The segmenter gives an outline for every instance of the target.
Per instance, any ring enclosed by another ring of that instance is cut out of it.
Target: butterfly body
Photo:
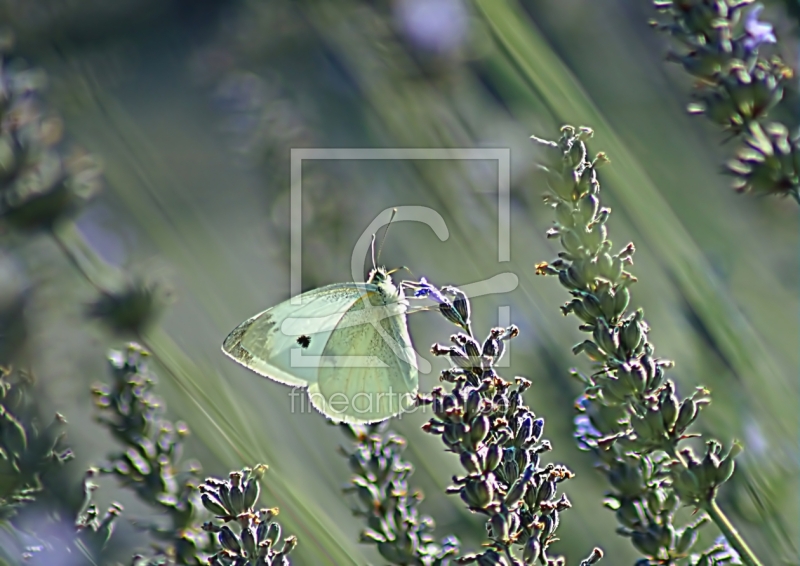
[[[308,291],[299,296],[298,304],[287,301],[254,316],[241,324],[229,334],[222,346],[223,351],[234,360],[260,375],[289,386],[307,388],[311,405],[336,422],[362,423],[377,422],[398,414],[412,406],[418,390],[418,374],[416,360],[408,331],[406,317],[408,303],[401,289],[396,288],[386,270],[374,269],[366,283],[339,283]]]

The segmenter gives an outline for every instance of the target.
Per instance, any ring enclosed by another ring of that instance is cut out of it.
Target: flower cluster
[[[771,25],[757,20],[763,6],[753,5],[753,0],[654,0],[655,9],[664,16],[662,21],[651,22],[653,26],[670,34],[684,47],[680,52],[669,52],[667,59],[679,64],[698,81],[692,94],[693,101],[688,107],[689,113],[705,115],[740,140],[736,155],[727,165],[728,172],[734,177],[733,186],[737,191],[791,196],[800,201],[800,150],[797,137],[790,136],[788,126],[779,122],[766,122],[769,111],[783,99],[784,82],[794,74],[777,55],[768,59],[759,56],[759,46],[777,41]]]
[[[708,440],[704,457],[697,457],[684,441],[700,435],[688,432],[701,410],[709,401],[707,390],[700,388],[682,401],[677,395],[674,383],[665,376],[673,362],[655,356],[642,309],[629,314],[630,286],[636,280],[625,268],[632,263],[634,248],[630,243],[614,255],[606,226],[611,210],[600,207],[597,168],[608,160],[602,153],[589,162],[585,142],[592,134],[591,129],[564,126],[559,142],[532,139],[558,151],[561,156],[545,169],[550,190],[544,201],[554,208],[556,221],[548,236],[559,239],[564,249],[555,261],[537,264],[537,273],[556,276],[573,298],[561,308],[564,315],[572,313],[581,320],[580,329],[592,337],[572,348],[575,354],[584,353],[595,365],[591,376],[573,372],[586,388],[577,404],[579,445],[594,454],[612,489],[606,505],[615,511],[620,534],[629,537],[643,557],[639,565],[674,564],[706,565],[724,563],[716,557],[717,547],[693,558],[691,550],[696,541],[698,527],[709,519],[703,514],[697,522],[681,526],[674,524],[679,505],[705,510],[749,566],[759,563],[716,504],[716,491],[734,472],[734,458],[741,450],[737,443],[725,452],[718,441]]]
[[[433,539],[434,522],[431,517],[420,514],[418,508],[423,499],[421,492],[410,492],[408,480],[413,472],[413,466],[401,457],[406,444],[404,439],[387,431],[387,422],[361,427],[341,425],[354,446],[350,449],[341,448],[341,452],[347,459],[354,476],[345,492],[353,494],[355,501],[353,515],[364,518],[368,528],[361,533],[362,542],[375,544],[381,556],[393,564],[413,566],[448,566],[459,550],[459,541],[451,535],[438,543]]]
[[[517,336],[520,330],[515,326],[492,329],[482,343],[475,339],[471,329],[469,299],[463,292],[453,287],[436,288],[423,280],[413,286],[416,296],[427,296],[436,302],[441,314],[461,330],[451,337],[451,345],[434,344],[432,354],[450,359],[452,367],[442,372],[441,380],[454,385],[449,393],[442,387],[434,388],[429,396],[420,396],[419,403],[432,405],[435,416],[422,427],[425,432],[441,436],[446,449],[459,457],[464,473],[454,478],[449,493],[458,493],[470,511],[485,516],[488,539],[483,552],[458,558],[460,564],[476,563],[481,566],[552,565],[563,564],[563,558],[550,557],[547,552],[554,541],[561,514],[572,506],[566,495],[557,496],[558,484],[574,476],[564,465],[542,464],[540,455],[552,449],[550,442],[542,438],[544,423],[524,404],[523,395],[532,382],[518,377],[513,384],[499,376],[494,368],[505,352],[505,342]],[[587,566],[600,560],[602,552],[596,548],[581,564]]]
[[[163,404],[152,392],[156,380],[148,371],[145,362],[148,353],[136,344],[129,344],[124,352],[113,351],[109,357],[113,379],[112,384],[94,387],[95,403],[101,412],[97,420],[107,427],[125,450],[112,456],[99,471],[115,476],[127,487],[169,519],[169,526],[145,525],[147,531],[157,540],[155,557],[135,556],[133,566],[154,566],[164,564],[229,566],[233,564],[248,566],[289,565],[288,555],[298,542],[294,537],[287,537],[279,547],[281,528],[273,519],[278,513],[277,509],[255,510],[260,491],[258,481],[267,469],[263,466],[232,472],[227,480],[208,478],[202,483],[199,479],[200,467],[193,463],[181,466],[181,453],[188,430],[182,423],[174,424],[163,418]],[[224,524],[201,520],[207,517],[207,510]],[[236,526],[238,534],[228,524]]]
[[[231,473],[228,480],[222,480],[207,478],[199,488],[203,505],[224,524],[220,525],[209,521],[202,526],[205,531],[216,534],[221,549],[212,556],[207,563],[214,566],[289,566],[288,554],[297,546],[297,538],[292,535],[281,540],[281,527],[274,519],[278,513],[278,508],[256,510],[260,490],[258,481],[266,470],[266,466],[260,465],[252,469],[246,468],[241,471]],[[237,532],[228,525],[236,526]]]
[[[0,218],[6,225],[21,230],[51,229],[57,222],[77,212],[100,188],[100,168],[91,156],[80,151],[67,152],[62,146],[63,126],[59,117],[46,113],[38,95],[45,83],[44,73],[26,67],[23,62],[7,55],[13,43],[9,36],[0,38]]]
[[[41,477],[73,457],[72,451],[63,447],[63,429],[67,421],[58,413],[49,424],[43,427],[38,424],[32,400],[32,380],[25,374],[0,367],[0,476],[3,480],[0,484],[0,521],[9,520],[20,506],[33,500],[42,489]]]
[[[266,470],[265,465],[231,473],[228,481],[209,478],[199,481],[200,466],[193,463],[181,466],[182,443],[189,430],[181,423],[174,424],[163,418],[163,403],[151,392],[156,380],[144,364],[148,353],[136,344],[129,344],[125,352],[112,352],[110,358],[113,380],[110,385],[97,386],[94,390],[96,404],[101,411],[98,420],[108,428],[125,450],[113,456],[101,469],[102,473],[115,475],[125,486],[134,490],[141,499],[156,508],[169,519],[169,526],[147,525],[147,529],[158,542],[155,557],[135,556],[133,566],[155,566],[160,564],[229,566],[234,564],[244,566],[289,565],[288,554],[296,545],[295,537],[288,537],[278,546],[282,529],[274,519],[278,509],[255,510],[260,491],[258,481]],[[224,524],[202,520],[208,516],[206,510]],[[228,524],[237,526],[238,534]]]
[[[99,296],[87,306],[86,313],[87,317],[101,321],[110,330],[118,335],[132,337],[140,337],[142,333],[153,325],[161,314],[168,298],[168,290],[164,287],[155,282],[133,279],[112,292],[98,287]]]
[[[124,352],[112,351],[109,358],[112,378],[111,383],[94,387],[95,404],[101,412],[96,419],[107,428],[124,449],[110,456],[109,461],[99,468],[102,473],[116,476],[124,486],[134,490],[140,498],[166,515],[170,522],[170,526],[147,525],[146,529],[164,544],[158,548],[158,553],[169,557],[178,564],[201,564],[213,549],[213,545],[201,528],[203,515],[197,490],[199,466],[193,463],[181,466],[183,439],[189,432],[183,423],[174,424],[164,418],[162,401],[152,393],[156,378],[147,370],[145,359],[149,354],[136,344],[129,344]]]
[[[53,564],[65,555],[81,553],[96,562],[102,561],[107,543],[122,508],[115,502],[103,514],[92,500],[98,485],[94,482],[99,470],[90,467],[83,479],[83,502],[75,511],[73,526],[59,525],[57,519],[43,521],[42,512],[32,512],[33,522],[21,513],[26,507],[34,505],[56,485],[63,489],[67,476],[62,473],[62,465],[73,459],[73,452],[64,446],[66,421],[59,413],[46,425],[42,426],[36,405],[35,384],[30,374],[0,368],[0,478],[0,523],[3,527],[0,537],[0,562],[16,565],[21,559],[31,566]]]

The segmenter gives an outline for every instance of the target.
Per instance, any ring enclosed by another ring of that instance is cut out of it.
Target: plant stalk
[[[729,544],[735,549],[746,566],[763,566],[744,540],[717,504],[713,497],[710,501],[704,503],[703,508],[722,532]]]

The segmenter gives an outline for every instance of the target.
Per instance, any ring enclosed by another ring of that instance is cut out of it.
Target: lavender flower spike
[[[744,40],[744,45],[747,50],[751,51],[755,49],[762,43],[776,43],[777,41],[772,25],[765,22],[758,21],[758,17],[763,9],[763,4],[756,4],[745,17],[744,25],[747,36]]]

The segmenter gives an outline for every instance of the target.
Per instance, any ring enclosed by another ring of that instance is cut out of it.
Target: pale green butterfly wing
[[[222,349],[232,359],[258,374],[283,384],[295,387],[305,387],[318,380],[318,364],[313,361],[315,357],[321,356],[333,330],[348,310],[363,292],[375,289],[375,285],[348,283],[330,285],[301,294],[299,305],[286,301],[252,317],[235,328],[224,341]]]
[[[415,355],[407,328],[405,300],[376,288],[374,292],[370,291],[353,303],[330,335],[323,352],[317,382],[309,385],[309,397],[313,406],[333,420],[351,423],[365,423],[381,421],[407,410],[413,406],[418,389],[418,374]]]

